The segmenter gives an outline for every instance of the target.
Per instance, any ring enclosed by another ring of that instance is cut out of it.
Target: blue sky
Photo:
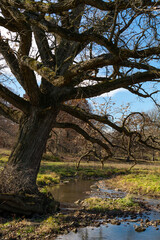
[[[108,94],[102,95],[102,97],[97,97],[89,100],[89,101],[91,105],[95,103],[102,106],[102,109],[105,108],[106,103],[109,101],[112,103],[110,103],[111,109],[109,109],[108,114],[114,115],[114,117],[120,117],[120,113],[119,113],[124,106],[125,109],[125,106],[129,105],[128,112],[147,112],[154,109],[155,108],[155,104],[154,103],[151,99],[147,98],[141,98],[131,93],[127,90],[121,88],[121,89],[116,90],[111,92]],[[157,97],[157,102],[158,100],[158,95]]]

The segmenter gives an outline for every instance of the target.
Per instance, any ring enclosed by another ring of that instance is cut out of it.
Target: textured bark
[[[31,114],[28,116],[24,116],[21,122],[20,127],[19,136],[16,144],[9,158],[8,162],[2,171],[0,175],[0,211],[4,211],[28,215],[35,213],[41,214],[47,212],[55,211],[57,209],[58,205],[51,196],[49,197],[44,195],[39,192],[36,184],[36,180],[39,169],[40,164],[42,155],[45,148],[48,137],[51,130],[54,124],[56,117],[58,113],[58,110],[52,109],[40,111],[39,109],[34,107],[31,111]]]
[[[40,164],[42,155],[50,132],[55,121],[58,111],[53,109],[45,111],[41,111],[37,108],[33,108],[31,112],[30,116],[26,116],[22,119],[22,123],[20,125],[20,131],[18,139],[16,144],[3,171],[1,172],[0,191],[1,193],[5,193],[18,194],[21,192],[28,193],[34,193],[38,192],[36,184],[36,180],[39,169]]]

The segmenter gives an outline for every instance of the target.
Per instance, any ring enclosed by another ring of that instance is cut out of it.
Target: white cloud
[[[119,88],[119,89],[114,90],[107,93],[105,93],[97,97],[112,97],[118,93],[127,91],[127,90],[123,88]]]

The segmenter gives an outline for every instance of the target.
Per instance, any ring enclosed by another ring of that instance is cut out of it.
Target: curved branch
[[[124,127],[127,120],[129,118],[134,115],[140,115],[143,119],[144,123],[145,122],[145,118],[143,114],[139,112],[133,112],[129,114],[123,121],[122,127],[123,126]]]
[[[59,128],[71,128],[73,129],[80,134],[87,140],[93,143],[96,143],[105,149],[109,156],[113,155],[112,154],[110,149],[107,144],[103,143],[100,139],[95,139],[97,138],[92,137],[85,131],[76,124],[70,123],[66,123],[67,122],[63,123],[56,123],[54,126],[54,127]]]
[[[100,122],[106,124],[117,131],[123,133],[121,132],[125,131],[127,135],[127,131],[121,127],[120,127],[114,123],[109,120],[108,116],[101,116],[87,112],[85,110],[78,107],[73,106],[69,106],[64,104],[65,105],[61,105],[61,109],[66,112],[73,116],[86,122],[89,120],[95,120]]]
[[[154,54],[160,54],[160,47],[150,47],[146,49],[142,50],[133,50],[118,48],[116,44],[114,44],[101,34],[96,34],[93,27],[89,29],[82,33],[77,33],[76,31],[72,31],[66,28],[61,27],[52,21],[46,20],[44,18],[42,19],[37,15],[30,12],[24,12],[23,14],[18,11],[16,9],[12,10],[12,14],[17,15],[17,18],[30,23],[37,26],[45,31],[58,34],[61,38],[64,38],[68,40],[83,43],[85,43],[89,41],[94,42],[102,46],[103,46],[109,50],[109,52],[121,58],[125,58],[125,59],[130,57],[135,58],[145,58],[150,56]]]
[[[131,131],[130,131],[124,126],[125,122],[123,123],[122,127],[118,126],[114,123],[109,120],[107,116],[100,116],[95,114],[89,113],[82,109],[77,107],[73,106],[62,105],[61,108],[64,111],[79,119],[84,120],[82,121],[88,122],[88,120],[93,119],[95,120],[103,123],[106,124],[120,133],[124,133],[127,136],[131,138],[133,136],[137,136],[139,142],[146,146],[156,150],[160,150],[160,148],[152,146],[151,144],[148,144],[148,138],[144,140],[143,141],[142,136],[139,132]],[[139,114],[144,117],[141,113],[137,112],[136,114]],[[128,118],[128,117],[132,115],[132,113],[126,118],[127,120]]]

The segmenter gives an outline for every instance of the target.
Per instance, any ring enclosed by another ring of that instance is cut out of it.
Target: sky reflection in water
[[[155,230],[157,229],[153,227],[149,227],[145,230],[147,231],[141,232],[139,233],[134,230],[133,224],[122,223],[120,226],[108,224],[108,228],[104,225],[99,226],[101,227],[96,228],[90,227],[79,229],[77,234],[76,234],[72,232],[66,235],[60,236],[55,240],[152,240],[160,240],[160,230]]]

